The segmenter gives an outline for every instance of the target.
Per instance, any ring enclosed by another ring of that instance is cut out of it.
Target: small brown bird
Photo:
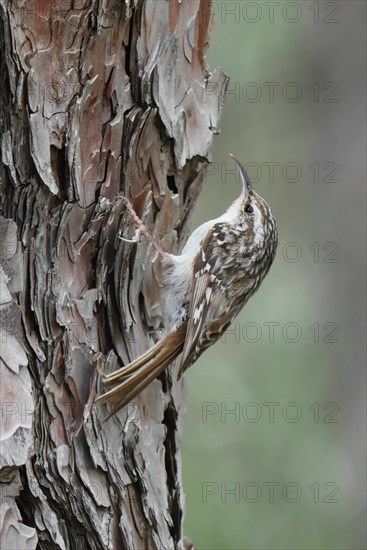
[[[270,207],[253,189],[245,169],[233,155],[242,181],[242,193],[222,216],[202,224],[190,236],[180,255],[174,255],[161,251],[165,276],[164,301],[165,305],[164,318],[165,331],[157,344],[135,360],[104,378],[104,385],[119,384],[96,400],[101,403],[112,402],[112,408],[109,417],[135,397],[181,354],[178,378],[206,349],[217,341],[246,303],[259,287],[274,260],[277,244],[277,225]]]

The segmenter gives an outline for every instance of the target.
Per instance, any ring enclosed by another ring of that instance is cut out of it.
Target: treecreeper
[[[127,404],[180,355],[179,377],[210,346],[218,340],[260,285],[272,265],[276,251],[278,239],[277,224],[271,209],[264,199],[255,192],[243,165],[231,155],[240,173],[242,188],[240,195],[223,215],[202,224],[191,234],[179,255],[167,253],[148,235],[161,254],[164,277],[164,288],[162,294],[164,301],[164,331],[159,341],[146,352],[127,365],[104,377],[103,384],[113,388],[96,398],[99,403],[109,402],[112,406],[108,417]],[[145,228],[141,224],[140,232],[146,235]],[[135,220],[139,224],[137,216],[133,213]]]

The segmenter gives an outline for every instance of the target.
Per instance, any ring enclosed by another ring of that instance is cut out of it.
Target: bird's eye
[[[245,208],[245,212],[249,214],[250,214],[254,212],[253,206],[252,208],[251,204],[248,204]]]

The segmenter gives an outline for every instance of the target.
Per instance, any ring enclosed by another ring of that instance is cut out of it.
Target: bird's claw
[[[135,236],[131,239],[127,239],[119,235],[119,238],[124,241],[130,243],[138,243],[141,241],[141,237],[145,236],[161,255],[164,255],[165,253],[159,244],[156,240],[151,234],[148,229],[136,213],[129,199],[124,196],[124,201],[129,211],[132,216],[136,229]]]
[[[146,233],[143,231],[142,232],[142,227],[138,227],[140,228],[137,228],[134,236],[132,239],[128,239],[119,235],[118,234],[118,238],[125,242],[135,244],[139,243],[141,241],[141,237]]]

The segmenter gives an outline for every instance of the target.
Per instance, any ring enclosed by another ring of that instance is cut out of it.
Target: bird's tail
[[[185,324],[163,336],[161,340],[145,353],[127,365],[104,377],[103,381],[104,385],[109,386],[120,382],[117,386],[97,398],[96,402],[101,403],[111,402],[112,408],[106,418],[106,420],[116,412],[127,404],[143,390],[147,385],[161,374],[165,369],[182,351],[184,345],[186,330]]]

